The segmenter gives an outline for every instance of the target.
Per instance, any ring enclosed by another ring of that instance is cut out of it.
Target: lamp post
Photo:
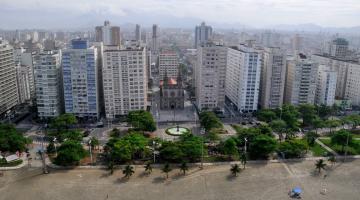
[[[203,169],[203,165],[204,155],[204,139],[203,135],[205,134],[205,130],[203,127],[200,131],[200,133],[202,136],[202,142],[201,157],[201,164],[200,169]]]
[[[91,138],[88,143],[89,143],[89,147],[91,162],[91,166],[93,163],[93,159],[91,147],[91,141],[92,143]]]
[[[49,173],[47,168],[46,161],[46,156],[44,148],[44,135],[41,135],[42,141],[41,145],[42,147],[41,155],[43,168],[43,172],[44,174],[48,174]],[[44,126],[44,129],[46,129],[47,125],[46,123]]]
[[[247,138],[245,136],[244,140],[245,142],[244,147],[244,151],[246,155],[247,149]]]
[[[155,141],[151,142],[153,143],[153,162],[155,165],[156,159],[156,154],[155,156],[156,151],[155,153],[155,148],[156,142]]]
[[[54,141],[55,154],[57,157],[57,151],[56,142],[57,138],[55,137],[54,136],[53,143]]]

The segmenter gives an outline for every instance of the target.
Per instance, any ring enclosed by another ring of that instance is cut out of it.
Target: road
[[[314,161],[307,161],[296,163],[251,164],[235,178],[229,174],[229,166],[219,166],[205,167],[203,171],[192,167],[187,175],[183,176],[178,169],[174,169],[169,175],[169,179],[165,181],[164,174],[155,168],[150,176],[143,174],[143,167],[135,168],[135,174],[128,180],[123,178],[121,170],[116,170],[113,175],[109,175],[108,171],[102,170],[51,170],[49,175],[42,175],[40,169],[34,168],[26,168],[16,171],[6,171],[4,177],[0,177],[0,191],[2,200],[65,200],[77,200],[82,199],[93,200],[114,199],[129,200],[185,200],[260,200],[286,200],[290,199],[287,194],[291,188],[298,186],[303,189],[302,199],[313,200],[337,200],[341,199],[352,200],[358,200],[360,195],[360,159],[345,164],[341,163],[321,174],[314,173]],[[325,195],[320,193],[324,188],[327,190]]]

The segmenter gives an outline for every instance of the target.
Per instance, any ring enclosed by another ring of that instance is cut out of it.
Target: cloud
[[[46,18],[54,17],[60,22],[62,17],[58,16],[55,17],[48,13],[62,14],[68,17],[78,18],[85,15],[87,16],[116,18],[120,20],[126,19],[130,21],[121,21],[121,23],[131,22],[135,21],[141,23],[141,16],[169,16],[170,18],[187,19],[194,18],[216,23],[228,23],[226,24],[238,23],[258,27],[279,24],[288,24],[311,23],[319,24],[325,26],[355,26],[360,25],[359,21],[360,17],[360,5],[359,0],[100,0],[1,0],[0,15],[0,22],[6,26],[10,24],[23,13],[29,14],[27,21],[33,21],[30,24],[40,23],[37,13],[44,13]]]

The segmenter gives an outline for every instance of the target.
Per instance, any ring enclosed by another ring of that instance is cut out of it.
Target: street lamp
[[[91,162],[91,164],[93,164],[93,160],[91,148],[91,144],[92,140],[90,139],[88,143],[89,143],[89,147]]]
[[[202,142],[201,157],[201,164],[200,169],[203,169],[203,165],[204,155],[204,136],[203,135],[205,134],[205,130],[203,127],[200,131],[200,133],[202,136]]]
[[[247,149],[247,141],[248,141],[246,137],[244,139],[245,142],[244,147],[244,152],[246,155]]]
[[[57,138],[55,136],[53,140],[55,149],[56,157],[57,155],[57,151],[56,142]]]

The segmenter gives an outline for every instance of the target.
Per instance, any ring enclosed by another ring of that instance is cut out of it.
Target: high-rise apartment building
[[[97,66],[97,51],[95,47],[88,47],[88,42],[80,39],[74,39],[72,42],[72,48],[63,50],[62,55],[62,63],[63,85],[64,95],[65,113],[71,113],[78,117],[88,119],[97,119],[99,115],[98,81],[97,76],[98,71]]]
[[[262,108],[269,108],[274,109],[282,106],[284,97],[284,93],[286,73],[286,59],[285,52],[280,49],[281,48],[275,47],[270,47],[264,49],[263,56],[263,60],[261,74],[261,87],[260,104]]]
[[[45,51],[36,55],[34,61],[34,74],[35,80],[36,100],[36,104],[38,112],[38,116],[41,118],[50,118],[58,116],[62,111],[62,92],[61,67],[61,56],[60,52],[54,51]]]
[[[17,71],[17,78],[19,95],[19,99],[20,103],[23,103],[31,99],[35,96],[34,72],[33,60],[33,56],[32,52],[26,52],[26,50],[22,48],[18,48],[14,50],[14,58]]]
[[[163,80],[164,78],[165,73],[166,73],[168,78],[171,78],[176,79],[178,75],[179,71],[179,59],[177,54],[175,53],[177,52],[169,51],[162,51],[159,55],[159,66],[160,80]]]
[[[257,110],[258,103],[260,82],[261,62],[261,57],[260,53],[251,46],[241,45],[237,47],[232,47],[228,49],[227,55],[226,68],[226,97],[236,106],[239,111],[244,112],[252,112]]]
[[[110,22],[109,21],[105,21],[103,26],[97,26],[95,29],[95,38],[96,42],[103,42],[105,46],[106,45],[121,45],[120,27],[116,26],[110,26]]]
[[[18,104],[19,99],[18,98],[18,93],[15,64],[13,53],[13,47],[9,45],[7,41],[3,40],[0,37],[0,114],[3,114]]]
[[[306,55],[300,54],[297,57],[287,61],[287,67],[286,85],[285,92],[285,102],[291,104],[295,105],[304,104],[314,104],[316,88],[316,83],[318,75],[318,64],[309,59]]]
[[[152,41],[151,50],[153,54],[157,54],[159,49],[159,43],[158,39],[159,35],[158,35],[159,33],[158,26],[157,24],[153,24],[152,29]]]
[[[131,49],[124,49],[122,50],[117,47],[112,47],[104,47],[103,60],[103,79],[104,97],[106,118],[113,118],[120,115],[126,115],[129,111],[138,110],[145,110],[147,106],[147,90],[148,92],[147,84],[146,61],[146,51],[144,47],[140,47]]]
[[[315,102],[316,104],[321,105],[332,106],[335,102],[335,96],[336,86],[337,76],[336,71],[330,69],[328,66],[324,65],[319,65],[318,72],[318,76],[316,93]]]
[[[196,104],[199,110],[210,109],[208,110],[217,109],[224,110],[225,96],[225,83],[226,69],[227,47],[221,45],[217,45],[212,43],[208,43],[200,46],[197,53],[198,57],[197,64],[195,68],[195,86]]]
[[[352,62],[354,63],[349,63],[348,67],[346,84],[345,88],[345,92],[344,97],[343,99],[350,100],[353,105],[360,106],[360,64],[358,63]]]
[[[140,41],[141,41],[141,28],[139,24],[136,24],[135,31],[135,40]]]
[[[202,22],[200,26],[196,26],[195,29],[195,43],[194,47],[197,48],[197,47],[206,43],[211,39],[212,35],[212,27],[205,24],[205,22]]]
[[[346,39],[342,38],[337,38],[331,42],[330,49],[330,56],[334,57],[339,58],[345,59],[348,51],[349,42]]]
[[[360,63],[352,61],[340,59],[326,55],[322,55],[316,54],[311,56],[311,59],[316,62],[320,64],[328,66],[330,70],[332,70],[336,72],[337,76],[336,93],[335,94],[336,98],[341,99],[345,99],[345,94],[347,86],[348,82],[348,70],[350,66],[355,66],[359,68],[360,68]]]

